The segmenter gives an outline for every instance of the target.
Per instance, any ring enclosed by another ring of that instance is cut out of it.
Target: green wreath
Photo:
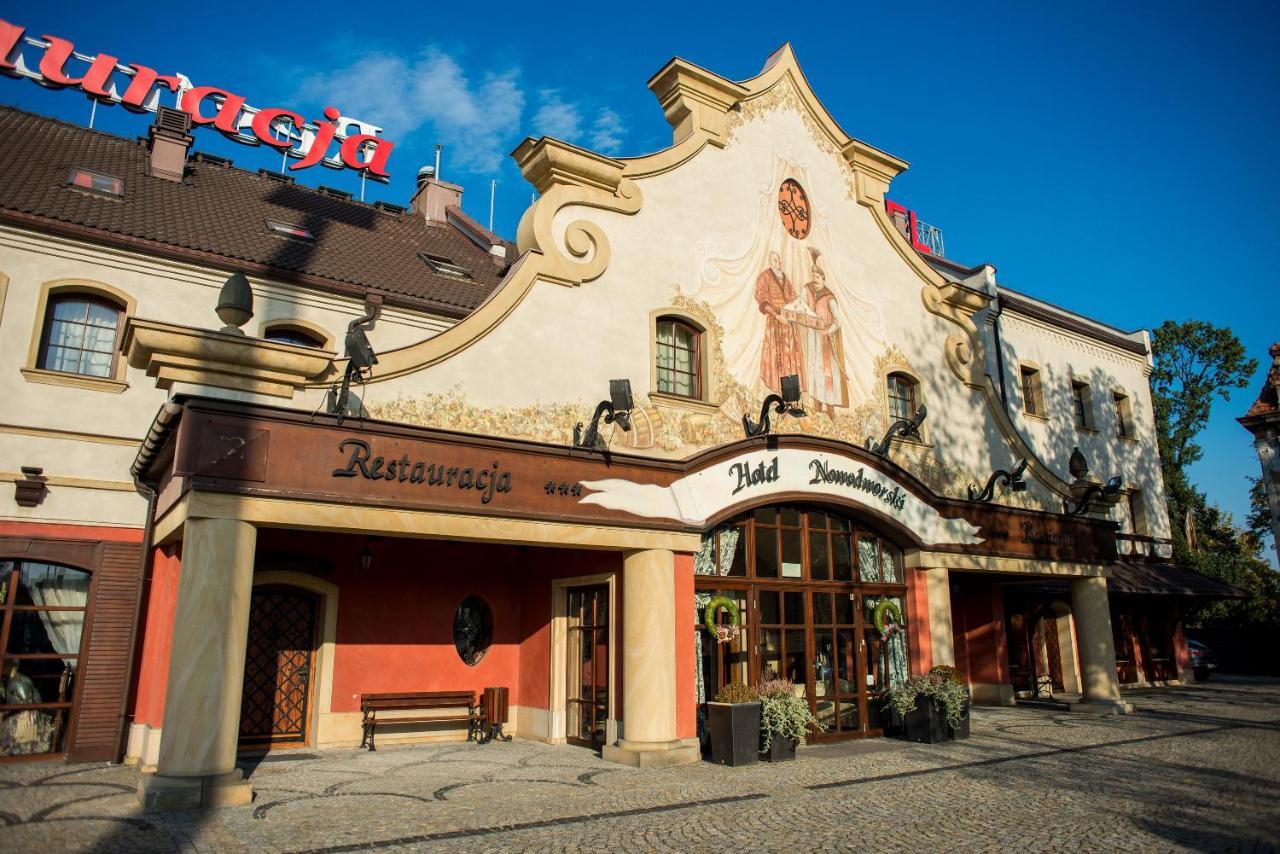
[[[719,610],[723,608],[727,613],[730,626],[740,626],[740,617],[738,605],[733,599],[725,596],[711,598],[705,609],[704,628],[712,635],[717,635],[717,625],[716,618]]]
[[[901,631],[904,624],[904,620],[901,610],[896,603],[887,597],[881,599],[875,608],[873,615],[873,620],[875,627],[880,634],[882,638],[887,637],[885,625],[885,617],[889,616],[893,625],[898,626]]]

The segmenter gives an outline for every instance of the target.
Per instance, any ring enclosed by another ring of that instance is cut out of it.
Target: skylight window
[[[444,257],[420,251],[417,256],[424,261],[434,272],[455,278],[468,279],[472,278],[470,269],[454,263]]]
[[[78,188],[101,194],[119,197],[123,195],[124,187],[122,179],[93,172],[82,168],[76,167],[71,170],[69,184]]]
[[[266,220],[266,224],[270,231],[279,235],[308,242],[314,242],[314,236],[311,231],[304,227],[299,225],[270,220]]]

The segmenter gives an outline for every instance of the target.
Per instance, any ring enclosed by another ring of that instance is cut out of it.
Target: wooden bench
[[[474,691],[452,691],[447,692],[375,693],[361,695],[361,705],[363,732],[361,747],[368,746],[370,751],[375,750],[375,738],[379,712],[422,712],[414,715],[383,717],[380,722],[388,724],[432,723],[466,721],[468,728],[467,740],[478,738],[484,717],[483,710],[476,705]]]

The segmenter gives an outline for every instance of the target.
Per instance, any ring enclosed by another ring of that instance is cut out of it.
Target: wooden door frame
[[[566,599],[566,654],[565,658],[566,690],[565,704],[566,718],[566,727],[565,738],[567,743],[594,749],[601,749],[607,744],[612,743],[608,739],[609,722],[612,711],[612,671],[615,651],[611,644],[613,617],[611,605],[607,605],[607,622],[602,626],[597,622],[591,623],[592,641],[594,646],[597,633],[604,629],[606,637],[607,663],[605,692],[606,698],[606,705],[604,721],[605,731],[602,742],[597,746],[592,738],[590,742],[578,735],[568,733],[567,723],[568,719],[567,711],[571,704],[578,706],[580,711],[589,704],[592,709],[592,722],[599,720],[595,716],[595,707],[598,703],[594,698],[587,704],[579,698],[570,697],[567,688],[567,676],[570,671],[568,655],[570,649],[569,636],[576,632],[581,639],[586,633],[582,628],[570,628],[567,624],[567,599],[575,592],[584,593],[590,591],[603,590],[606,603],[609,599],[609,591],[608,584],[577,585],[565,589]],[[576,660],[574,669],[577,674],[576,684],[581,688],[581,657]],[[593,682],[593,689],[600,687]],[[593,675],[595,666],[593,662]]]
[[[291,570],[268,570],[255,573],[252,582],[254,588],[264,586],[294,588],[315,595],[318,599],[312,645],[312,663],[309,677],[306,737],[303,743],[267,744],[261,749],[266,750],[316,746],[323,747],[333,739],[326,730],[331,728],[334,667],[336,651],[336,629],[339,601],[339,587],[331,582],[307,573]],[[258,746],[249,750],[258,753]]]
[[[609,663],[608,715],[606,719],[606,745],[617,742],[620,725],[617,698],[620,688],[617,677],[617,667],[619,618],[617,572],[608,572],[584,576],[556,579],[551,582],[552,607],[548,706],[545,727],[527,725],[517,719],[517,729],[526,734],[544,738],[550,743],[567,744],[567,714],[568,592],[570,588],[603,585],[607,587],[610,614],[608,634],[610,652]]]

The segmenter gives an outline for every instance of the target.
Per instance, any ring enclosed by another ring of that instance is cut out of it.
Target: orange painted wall
[[[258,569],[306,567],[340,587],[332,707],[334,712],[358,711],[361,693],[403,691],[472,690],[478,693],[488,686],[508,686],[511,704],[548,708],[550,687],[550,627],[553,579],[621,571],[621,555],[616,553],[422,540],[384,539],[372,543],[373,565],[367,573],[360,568],[359,554],[365,548],[365,538],[289,531],[262,531],[259,538]],[[486,600],[493,614],[494,640],[486,656],[475,666],[467,666],[457,654],[452,636],[453,614],[461,600],[472,593]]]
[[[1002,591],[987,581],[966,576],[952,588],[953,641],[955,645],[956,665],[971,683],[1002,684],[1008,679]]]
[[[24,536],[80,540],[98,540],[112,542],[138,543],[142,541],[144,531],[140,528],[128,528],[97,526],[73,525],[56,523],[0,521],[0,535],[20,537]]]
[[[907,570],[907,595],[909,614],[908,621],[910,633],[909,653],[910,669],[913,674],[925,673],[933,666],[931,642],[931,630],[927,592],[924,575],[918,570]]]
[[[133,722],[158,728],[162,726],[167,682],[169,657],[172,641],[181,564],[177,546],[165,546],[154,549],[145,622],[141,639],[141,651]]]
[[[694,635],[686,618],[694,612],[694,555],[686,553],[677,553],[675,557],[675,630],[677,721],[677,738],[696,738],[696,700]]]

